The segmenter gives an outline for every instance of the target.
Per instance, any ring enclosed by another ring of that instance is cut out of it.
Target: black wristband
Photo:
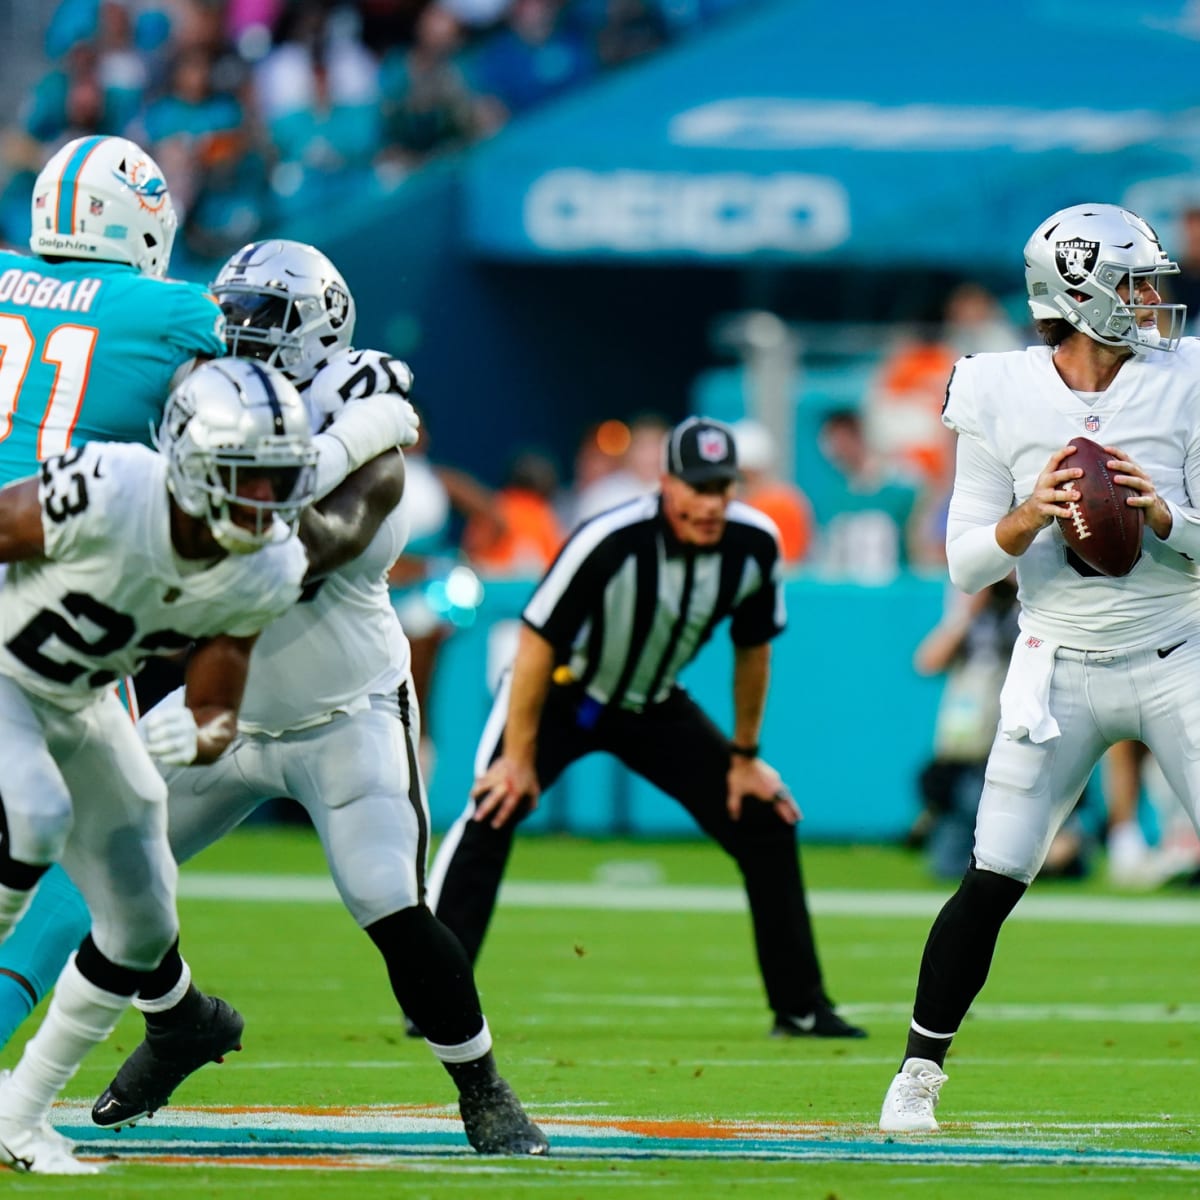
[[[741,757],[749,759],[755,759],[759,757],[760,747],[758,743],[747,745],[734,743],[730,743],[729,749],[732,756]]]

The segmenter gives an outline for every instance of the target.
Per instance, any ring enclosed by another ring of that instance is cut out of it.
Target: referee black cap
[[[715,481],[731,482],[739,478],[735,440],[732,430],[723,423],[705,417],[691,417],[678,424],[669,434],[666,451],[666,471],[691,485],[700,485]]]

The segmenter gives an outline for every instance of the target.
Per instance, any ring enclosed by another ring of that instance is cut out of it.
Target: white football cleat
[[[938,1132],[939,1126],[934,1114],[941,1087],[949,1078],[934,1061],[909,1057],[891,1083],[883,1103],[879,1124],[879,1131],[889,1133]]]
[[[84,1162],[74,1156],[72,1143],[46,1122],[34,1127],[22,1126],[14,1122],[0,1121],[0,1163],[22,1172],[47,1175],[92,1175],[100,1173],[101,1168],[97,1165]]]

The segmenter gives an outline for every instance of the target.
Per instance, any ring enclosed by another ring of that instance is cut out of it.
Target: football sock
[[[981,870],[971,864],[958,889],[942,909],[928,935],[920,970],[912,1023],[927,1034],[952,1034],[957,1031],[974,999],[986,981],[1001,926],[1026,890],[1026,884],[994,872]]]
[[[908,1035],[904,1059],[901,1064],[911,1058],[918,1058],[933,1061],[942,1067],[951,1045],[953,1035],[936,1036],[910,1028]]]
[[[0,1046],[5,1045],[35,1006],[51,989],[71,954],[80,944],[90,927],[90,916],[83,898],[61,867],[54,866],[42,878],[28,910],[0,947]]]
[[[487,1032],[470,962],[457,937],[422,904],[397,911],[365,928],[383,956],[395,999],[438,1054],[438,1048],[450,1049],[471,1044]],[[471,1057],[482,1055],[490,1048],[490,1037],[486,1045],[480,1044]]]
[[[45,1019],[26,1047],[3,1093],[0,1118],[24,1125],[36,1125],[46,1118],[57,1095],[75,1073],[87,1052],[109,1035],[130,1003],[130,996],[110,993],[84,978],[73,955],[59,978]]]

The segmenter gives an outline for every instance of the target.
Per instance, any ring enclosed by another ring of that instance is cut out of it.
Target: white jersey
[[[409,533],[408,504],[402,502],[384,521],[366,550],[354,560],[305,588],[301,603],[268,629],[256,645],[238,721],[243,732],[273,736],[318,725],[338,714],[357,712],[370,706],[370,696],[394,692],[409,674],[410,646],[392,606],[386,574],[407,543]],[[388,390],[408,391],[412,376],[407,366],[376,351],[347,351],[320,371],[304,394],[317,429],[351,396],[357,399]]]
[[[1030,495],[1051,454],[1078,435],[1121,449],[1148,472],[1157,490],[1177,514],[1171,536],[1163,542],[1147,527],[1140,561],[1125,578],[1084,574],[1070,560],[1056,521],[1041,531],[1017,563],[1022,631],[1054,643],[1084,649],[1129,648],[1157,644],[1174,631],[1200,623],[1200,567],[1173,547],[1188,535],[1178,512],[1200,501],[1200,342],[1186,338],[1175,353],[1150,353],[1125,361],[1108,390],[1081,400],[1058,375],[1049,346],[961,358],[951,378],[943,421],[974,444],[961,446],[950,512],[951,530],[993,524]]]
[[[206,569],[192,570],[176,556],[171,540],[165,458],[144,446],[93,442],[42,464],[39,490],[45,546],[44,557],[9,564],[0,599],[0,670],[27,691],[70,711],[79,711],[120,677],[133,673],[145,658],[179,651],[196,639],[224,634],[252,636],[296,602],[308,560],[295,536],[248,555],[227,555]]]
[[[410,664],[409,644],[390,600],[386,572],[404,547],[407,535],[407,521],[400,505],[389,514],[365,551],[350,563],[307,587],[300,603],[264,631],[254,650],[238,723],[243,732],[275,735],[323,723],[335,714],[354,712],[369,706],[371,696],[393,692],[408,675]]]

